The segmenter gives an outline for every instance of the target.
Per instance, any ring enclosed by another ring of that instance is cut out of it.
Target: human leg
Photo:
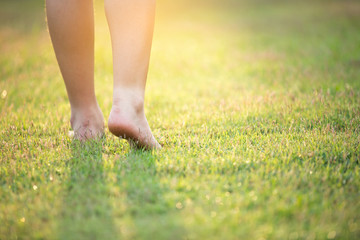
[[[96,99],[94,89],[94,24],[93,5],[92,0],[46,0],[46,11],[49,31],[57,59],[66,87],[71,107],[71,125],[75,133],[75,137],[81,140],[98,136],[103,134],[103,127],[104,125],[103,116]]]
[[[144,113],[144,100],[151,46],[155,11],[155,0],[105,0],[105,8],[111,36],[113,57],[114,86],[113,97],[113,104],[108,123],[109,130],[115,135],[126,139],[133,143],[138,147],[149,149],[160,148],[151,131]]]

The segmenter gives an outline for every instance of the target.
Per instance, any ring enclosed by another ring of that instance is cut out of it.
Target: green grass
[[[259,1],[191,1],[159,0],[146,99],[146,110],[149,122],[155,135],[165,147],[157,152],[131,151],[125,141],[120,141],[107,132],[104,140],[81,145],[68,138],[70,108],[46,28],[43,0],[13,1],[0,1],[0,110],[0,239],[356,239],[360,238],[360,167],[360,1]],[[96,2],[96,94],[106,119],[111,107],[112,73],[110,41],[101,1]]]

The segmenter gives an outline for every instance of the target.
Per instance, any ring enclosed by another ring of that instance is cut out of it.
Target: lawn
[[[146,96],[146,112],[152,131],[164,148],[159,151],[148,152],[130,149],[126,141],[120,140],[106,132],[106,138],[100,141],[82,144],[71,140],[68,135],[69,129],[70,107],[46,28],[44,0],[0,0],[0,239],[258,239],[360,239],[360,1],[344,0],[269,1],[213,0],[157,0],[157,15]],[[106,120],[111,109],[112,79],[112,61],[109,35],[101,0],[96,0],[96,18],[95,75],[96,94]]]

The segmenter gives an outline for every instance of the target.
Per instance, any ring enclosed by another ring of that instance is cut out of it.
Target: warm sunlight
[[[354,0],[195,0],[122,0],[58,0],[0,0],[0,239],[175,239],[357,239],[360,234],[359,168],[360,84],[360,1]]]

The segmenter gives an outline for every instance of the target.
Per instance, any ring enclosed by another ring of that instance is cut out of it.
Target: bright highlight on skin
[[[134,148],[157,149],[162,148],[152,134],[144,112],[144,98],[150,54],[155,13],[155,0],[105,0],[105,10],[111,36],[113,59],[113,72],[114,76],[113,95],[113,103],[108,122],[109,131],[118,137],[128,140]],[[103,116],[95,96],[94,83],[94,21],[93,4],[91,0],[47,0],[46,5],[48,25],[52,41],[58,62],[66,87],[71,107],[71,124],[75,138],[82,141],[104,136],[104,123]]]

